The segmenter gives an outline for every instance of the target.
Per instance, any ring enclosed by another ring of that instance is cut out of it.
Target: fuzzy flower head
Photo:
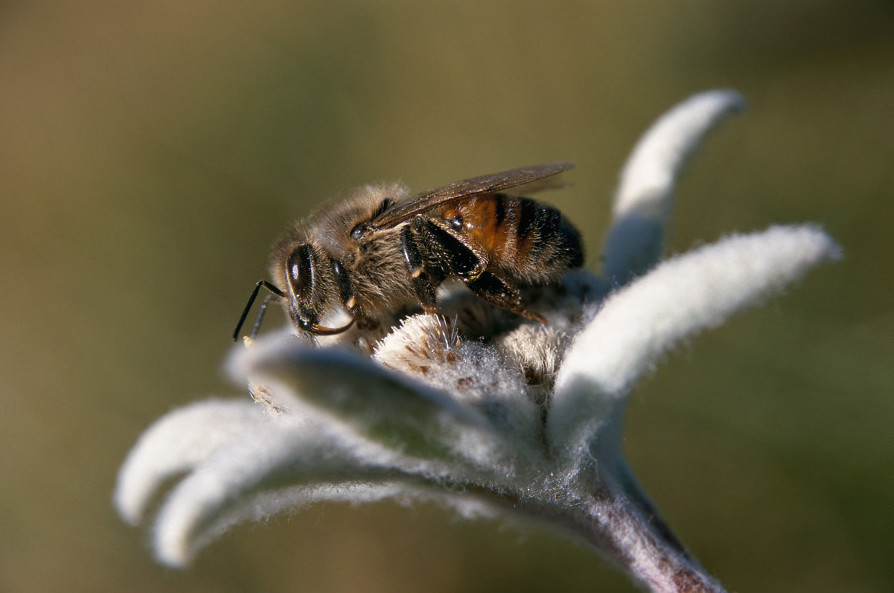
[[[253,399],[203,401],[167,414],[143,435],[121,469],[114,501],[126,522],[141,522],[156,492],[174,476],[184,475],[168,495],[155,520],[153,545],[160,562],[180,567],[234,523],[260,519],[320,501],[371,502],[386,499],[435,501],[470,517],[513,516],[544,522],[585,541],[650,591],[722,591],[663,522],[622,456],[620,442],[625,405],[634,384],[664,353],[684,339],[723,322],[731,314],[772,295],[822,261],[839,257],[835,243],[815,226],[778,226],[752,234],[732,236],[661,262],[663,235],[679,170],[708,132],[743,103],[734,91],[711,91],[691,97],[658,120],[636,147],[624,169],[614,204],[613,222],[603,249],[603,275],[571,272],[560,283],[531,290],[524,301],[550,324],[520,320],[461,291],[444,298],[442,315],[410,315],[374,337],[355,330],[312,346],[287,331],[236,349],[227,365],[232,375],[247,385]]]

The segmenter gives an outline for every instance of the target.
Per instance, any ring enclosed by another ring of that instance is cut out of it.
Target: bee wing
[[[494,192],[509,188],[526,184],[564,172],[574,167],[572,162],[557,162],[548,164],[525,167],[459,181],[430,190],[417,195],[406,204],[387,210],[371,221],[371,227],[378,229],[390,228],[420,214],[439,206],[475,195]]]

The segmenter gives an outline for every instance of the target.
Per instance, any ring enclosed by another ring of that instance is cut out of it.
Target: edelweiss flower
[[[690,98],[660,119],[638,144],[624,171],[614,205],[614,221],[604,249],[604,275],[571,274],[560,284],[527,294],[531,307],[548,318],[550,325],[527,322],[486,306],[462,291],[444,301],[445,318],[422,314],[409,317],[377,342],[353,332],[339,344],[311,347],[287,333],[263,339],[248,348],[239,347],[228,364],[232,373],[247,383],[254,400],[202,401],[166,415],[143,435],[120,471],[114,502],[130,524],[142,520],[156,491],[173,476],[185,474],[165,500],[155,521],[154,550],[161,562],[180,567],[234,523],[259,519],[319,501],[372,502],[386,498],[438,501],[469,517],[517,516],[543,521],[584,540],[653,592],[723,591],[672,534],[638,484],[621,454],[620,439],[627,397],[636,381],[671,347],[700,330],[720,324],[729,315],[772,294],[821,261],[838,257],[838,247],[814,226],[779,226],[753,234],[732,236],[659,264],[663,229],[670,210],[675,179],[683,163],[713,126],[742,105],[735,92],[712,91]]]

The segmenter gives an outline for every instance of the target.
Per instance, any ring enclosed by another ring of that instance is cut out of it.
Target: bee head
[[[286,289],[286,309],[291,320],[297,327],[314,335],[329,335],[343,332],[351,326],[352,322],[340,328],[331,328],[320,326],[319,321],[325,315],[336,298],[336,279],[334,271],[335,262],[312,243],[295,243],[282,260]]]

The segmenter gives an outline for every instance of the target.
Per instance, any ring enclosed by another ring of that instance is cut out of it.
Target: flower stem
[[[499,493],[485,489],[477,492],[485,499],[515,513],[562,530],[583,540],[652,593],[726,593],[724,588],[706,572],[680,542],[632,478],[625,479],[623,466],[616,466],[608,476],[604,470],[597,478],[591,476],[589,486],[585,485],[586,478],[578,476],[577,484],[554,490],[546,501],[538,496],[520,499],[506,492]]]
[[[571,527],[575,532],[653,593],[724,593],[724,589],[713,579],[704,570],[682,546],[663,521],[655,515],[647,516],[628,494],[612,486],[612,482],[604,483],[595,493],[581,496],[573,512],[568,518]]]

